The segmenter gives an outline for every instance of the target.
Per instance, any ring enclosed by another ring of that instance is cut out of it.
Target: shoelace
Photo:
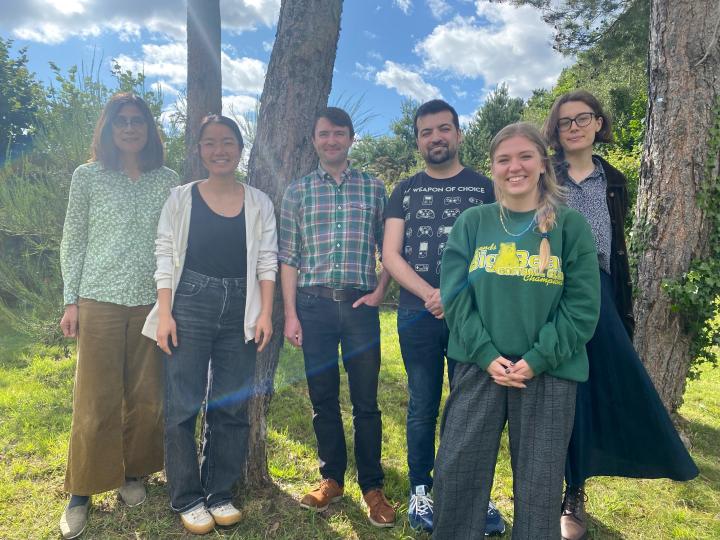
[[[219,505],[213,507],[212,510],[219,514],[227,513],[230,512],[234,512],[234,507],[231,507],[231,504],[226,502]]]
[[[563,514],[568,515],[576,515],[580,509],[582,500],[583,503],[587,501],[587,496],[581,488],[580,490],[571,492],[566,492],[564,508]]]
[[[190,511],[186,514],[191,522],[194,522],[206,519],[207,509],[203,506],[199,506],[194,509]]]
[[[413,495],[410,505],[410,512],[422,516],[432,513],[433,507],[433,502],[431,498],[425,495]]]
[[[493,516],[498,515],[499,513],[496,507],[492,501],[490,501],[488,505],[488,515]]]

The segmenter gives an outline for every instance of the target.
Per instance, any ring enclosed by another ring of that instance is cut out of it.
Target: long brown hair
[[[536,211],[537,229],[542,237],[539,250],[540,262],[540,270],[544,272],[549,265],[551,254],[549,241],[547,236],[554,227],[556,222],[556,213],[558,206],[564,201],[564,188],[558,184],[550,158],[547,151],[547,145],[540,132],[531,123],[521,122],[509,125],[500,130],[492,140],[489,152],[492,163],[498,147],[502,142],[517,136],[525,138],[535,146],[541,157],[545,172],[541,173],[538,185],[539,189],[539,203]],[[506,211],[503,204],[504,195],[502,189],[498,183],[494,182],[495,197],[500,204],[500,212]]]
[[[595,134],[594,143],[609,143],[613,141],[611,121],[610,117],[606,114],[600,102],[594,95],[583,89],[563,94],[556,99],[544,124],[542,132],[549,145],[558,154],[563,155],[563,150],[559,138],[558,130],[559,110],[562,105],[571,102],[582,102],[589,106],[596,117],[602,118],[602,125],[599,131]]]
[[[157,126],[147,103],[141,98],[131,92],[114,94],[106,104],[99,118],[95,128],[91,149],[91,161],[100,162],[104,168],[118,171],[122,169],[121,157],[120,152],[113,140],[112,123],[124,105],[134,105],[140,110],[147,127],[147,142],[138,155],[140,171],[145,172],[156,169],[162,166],[164,162],[164,150]]]

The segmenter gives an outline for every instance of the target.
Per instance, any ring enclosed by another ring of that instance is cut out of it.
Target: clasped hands
[[[427,296],[424,305],[427,310],[437,319],[444,319],[444,312],[442,303],[440,295],[440,289],[433,289],[432,293]]]
[[[486,370],[493,379],[495,383],[504,386],[519,388],[526,388],[525,382],[534,376],[533,370],[524,359],[514,362],[502,356],[500,356],[492,361]]]

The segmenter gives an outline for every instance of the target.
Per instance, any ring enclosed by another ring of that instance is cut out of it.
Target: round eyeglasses
[[[597,115],[591,112],[585,112],[579,114],[574,117],[565,117],[559,118],[557,122],[557,126],[559,131],[566,131],[570,129],[574,121],[578,128],[587,127],[591,122]]]

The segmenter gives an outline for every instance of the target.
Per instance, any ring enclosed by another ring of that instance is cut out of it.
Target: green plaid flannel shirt
[[[381,181],[368,174],[349,167],[342,173],[340,185],[321,167],[301,179],[294,180],[285,191],[281,209],[279,245],[279,261],[299,269],[298,287],[325,286],[336,288],[354,287],[363,290],[372,290],[377,286],[376,263],[376,252],[381,253],[383,230],[383,215],[387,200],[385,188]]]

